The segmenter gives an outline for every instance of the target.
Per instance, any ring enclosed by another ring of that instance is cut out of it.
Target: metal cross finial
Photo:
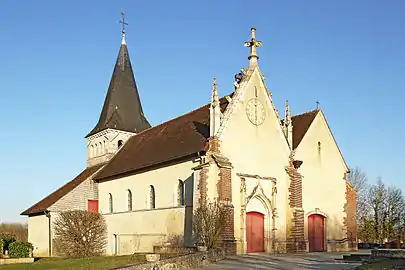
[[[244,43],[245,48],[246,47],[250,47],[250,55],[248,58],[250,61],[259,59],[256,53],[256,48],[262,46],[262,42],[256,40],[256,30],[255,28],[251,28],[251,40]]]
[[[316,109],[319,109],[319,106],[320,102],[318,101],[316,101],[317,106]]]
[[[121,13],[122,19],[118,22],[122,24],[122,34],[124,37],[125,33],[125,25],[127,25],[129,24],[125,22],[125,16],[124,11],[123,9]]]

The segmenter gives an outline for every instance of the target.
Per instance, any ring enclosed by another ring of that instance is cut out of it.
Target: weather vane
[[[316,109],[319,109],[319,105],[320,103],[321,102],[317,101],[316,102],[317,106],[316,104]]]

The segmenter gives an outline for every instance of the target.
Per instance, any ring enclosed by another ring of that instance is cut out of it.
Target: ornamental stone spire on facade
[[[221,123],[220,122],[221,115],[219,98],[218,95],[218,91],[217,86],[216,79],[214,76],[213,81],[213,85],[211,101],[210,108],[210,137],[214,137],[216,136],[219,129]]]
[[[289,104],[288,100],[286,100],[285,109],[284,119],[283,126],[283,130],[286,138],[291,148],[292,148],[292,141],[293,129],[291,113]]]

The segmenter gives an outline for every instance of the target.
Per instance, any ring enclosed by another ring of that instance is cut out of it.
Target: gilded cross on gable
[[[251,36],[252,36],[250,41],[245,42],[244,45],[246,47],[250,47],[250,56],[247,58],[250,60],[257,60],[258,58],[257,54],[256,53],[256,48],[262,46],[262,42],[256,40],[256,30],[255,28],[251,28]]]
[[[127,25],[129,24],[125,22],[125,18],[124,9],[121,13],[122,19],[118,22],[122,24],[122,35],[125,35],[125,25]]]

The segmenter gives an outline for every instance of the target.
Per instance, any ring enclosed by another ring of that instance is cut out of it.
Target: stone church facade
[[[130,60],[124,32],[118,56],[99,121],[86,137],[87,153],[87,167],[77,177],[22,213],[28,216],[29,240],[34,246],[34,255],[39,256],[53,256],[53,224],[60,211],[75,209],[97,211],[104,215],[108,228],[107,254],[131,254],[135,252],[151,252],[154,246],[163,244],[173,237],[182,236],[187,246],[193,245],[192,222],[193,212],[200,204],[215,200],[226,208],[227,222],[222,231],[221,244],[229,254],[241,254],[251,252],[341,251],[356,248],[355,192],[345,178],[349,171],[321,109],[292,116],[287,101],[282,120],[272,101],[272,95],[267,88],[259,66],[256,50],[262,43],[256,40],[256,30],[252,28],[252,38],[244,45],[250,48],[248,67],[235,76],[234,92],[220,99],[215,79],[212,88],[211,102],[193,111],[158,125],[151,126],[144,115]]]

